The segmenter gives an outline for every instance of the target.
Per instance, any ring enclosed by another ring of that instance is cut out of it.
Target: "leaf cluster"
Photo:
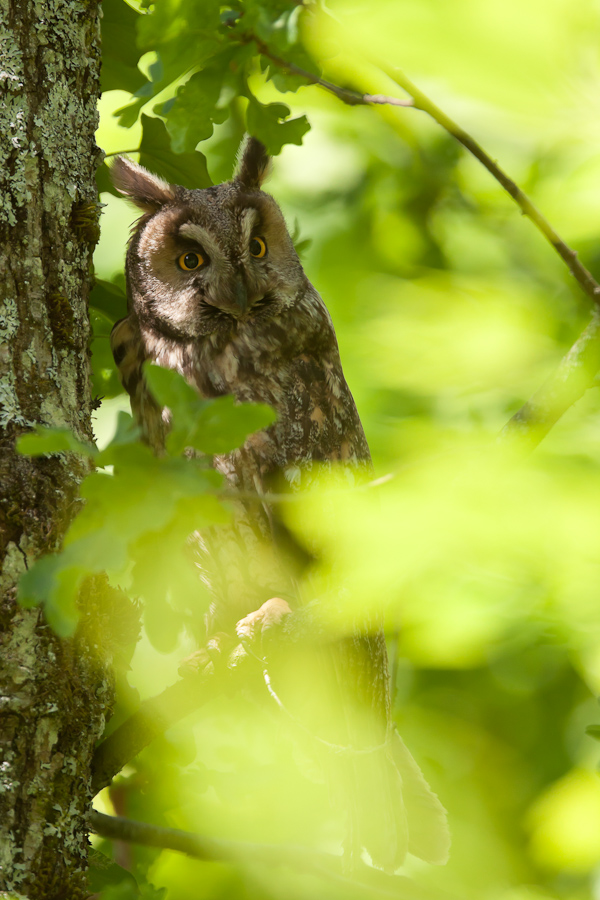
[[[290,109],[285,103],[261,103],[250,85],[258,72],[280,92],[294,91],[305,81],[273,64],[280,54],[290,63],[316,73],[316,67],[302,46],[299,29],[304,7],[291,0],[224,5],[214,0],[206,0],[200,9],[194,0],[160,0],[136,13],[121,0],[111,0],[104,8],[103,31],[112,48],[102,65],[105,85],[128,89],[133,93],[132,101],[118,111],[121,126],[130,127],[142,116],[143,134],[139,149],[141,162],[165,178],[192,187],[204,187],[210,184],[204,156],[196,150],[198,143],[212,136],[215,125],[233,118],[237,141],[244,129],[239,120],[244,111],[239,101],[245,99],[245,128],[264,143],[271,154],[278,154],[286,143],[300,144],[310,125],[304,115],[290,120]],[[153,60],[147,68],[147,78],[139,85],[140,70],[133,64],[148,53]],[[154,100],[154,119],[141,113],[147,104]],[[117,31],[121,37],[115,45],[110,39]],[[106,171],[99,176],[106,188]],[[127,41],[127,50],[122,52],[122,44]]]
[[[81,483],[82,508],[67,531],[61,551],[40,558],[24,575],[19,586],[19,601],[26,607],[43,604],[46,618],[60,636],[72,635],[78,620],[78,596],[85,578],[105,571],[114,585],[118,584],[145,601],[145,628],[157,649],[171,649],[186,618],[186,609],[197,616],[206,604],[189,537],[196,531],[228,521],[227,503],[221,497],[222,477],[212,466],[212,455],[230,452],[242,444],[249,433],[269,426],[276,419],[272,408],[259,404],[236,404],[231,396],[202,401],[178,373],[150,366],[145,370],[149,386],[160,405],[169,408],[172,423],[165,454],[158,457],[141,441],[139,431],[130,415],[120,412],[114,437],[102,451],[78,441],[68,429],[39,426],[19,439],[18,451],[33,456],[73,452],[88,458],[94,469]]]

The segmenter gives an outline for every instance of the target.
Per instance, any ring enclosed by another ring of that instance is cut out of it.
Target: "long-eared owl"
[[[310,483],[313,470],[329,466],[361,477],[370,473],[370,454],[356,406],[343,374],[334,328],[325,304],[305,274],[277,203],[261,187],[271,162],[262,143],[251,137],[243,146],[233,180],[205,189],[191,190],[167,183],[125,157],[118,157],[111,172],[115,186],[144,212],[134,229],[127,256],[128,316],[115,325],[112,336],[113,353],[135,414],[149,444],[160,451],[168,428],[168,415],[157,406],[145,386],[142,367],[145,360],[178,371],[205,399],[231,393],[239,401],[263,402],[275,408],[278,418],[269,428],[250,436],[242,448],[213,460],[233,491],[240,494],[231,526],[208,538],[204,547],[215,563],[211,575],[213,598],[206,633],[243,631],[247,625],[268,624],[295,606],[293,582],[282,569],[277,549],[275,517],[267,503],[246,502],[248,494],[265,495],[278,482],[296,490]],[[345,739],[352,745],[374,747],[373,752],[360,751],[348,766],[357,785],[353,808],[354,847],[366,847],[375,863],[391,870],[401,864],[407,851],[435,864],[444,862],[449,848],[445,812],[393,727],[385,639],[379,622],[370,622],[346,640],[344,678],[373,712],[368,737],[349,726]]]

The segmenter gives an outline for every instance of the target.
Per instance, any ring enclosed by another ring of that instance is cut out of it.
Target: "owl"
[[[127,252],[128,315],[114,326],[111,341],[117,368],[146,441],[160,453],[169,427],[168,411],[158,406],[147,389],[142,368],[145,361],[180,372],[203,399],[231,394],[239,401],[267,403],[277,411],[276,423],[250,436],[239,450],[213,459],[235,496],[232,524],[200,539],[213,598],[207,619],[207,639],[218,633],[250,637],[280,622],[300,602],[293,577],[281,551],[276,511],[260,498],[285,485],[291,491],[305,489],[324,467],[358,480],[370,476],[371,464],[369,449],[353,398],[344,377],[333,322],[323,301],[306,276],[276,201],[261,189],[271,163],[264,146],[252,136],[243,143],[233,179],[210,188],[191,190],[167,183],[125,157],[116,158],[111,171],[116,188],[141,209]],[[342,763],[356,787],[352,815],[353,853],[366,848],[375,864],[394,871],[408,851],[433,864],[446,862],[448,835],[444,809],[393,727],[386,646],[380,622],[366,619],[335,650],[333,668],[369,715],[348,720],[345,741],[358,749]]]

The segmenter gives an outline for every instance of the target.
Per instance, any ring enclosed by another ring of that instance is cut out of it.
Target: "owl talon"
[[[292,611],[289,605],[285,600],[275,597],[268,600],[259,608],[236,623],[236,633],[241,640],[255,641],[264,637],[265,633],[273,628],[281,625],[285,619]]]
[[[179,665],[178,670],[180,676],[187,676],[207,671],[212,671],[224,663],[227,653],[233,644],[232,637],[224,632],[218,632],[209,639],[206,645],[182,660]]]
[[[224,632],[218,632],[209,639],[206,645],[205,649],[211,660],[216,664],[223,655],[225,650],[232,644],[232,637]]]
[[[205,648],[201,648],[180,661],[178,668],[178,674],[182,677],[188,677],[208,670],[215,667],[210,655]]]

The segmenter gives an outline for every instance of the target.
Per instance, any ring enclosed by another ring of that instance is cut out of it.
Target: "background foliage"
[[[105,0],[103,85],[98,142],[108,156],[125,151],[168,180],[198,188],[230,177],[241,136],[249,129],[277,156],[269,188],[294,226],[307,273],[331,309],[347,373],[380,475],[396,476],[376,490],[339,496],[323,508],[315,498],[290,506],[289,524],[320,542],[322,563],[306,588],[316,596],[338,578],[355,585],[354,600],[362,607],[383,599],[396,665],[395,706],[399,729],[449,810],[454,852],[445,869],[406,866],[425,896],[509,900],[582,900],[598,893],[600,866],[600,782],[597,777],[598,745],[585,729],[599,720],[600,652],[598,601],[600,498],[598,395],[595,389],[564,417],[532,458],[509,463],[495,449],[495,437],[507,419],[545,379],[590,317],[589,303],[550,248],[484,170],[424,114],[408,109],[350,107],[277,64],[282,59],[345,86],[400,95],[375,65],[379,57],[400,66],[507,169],[594,272],[598,273],[600,10],[595,0],[507,0],[502,4],[428,0],[333,0],[326,6],[280,0],[224,4],[211,0],[159,0],[151,5]],[[99,809],[223,837],[308,843],[317,787],[289,764],[290,749],[277,719],[231,698],[209,706],[145,750],[99,800]],[[118,722],[132,705],[174,680],[178,661],[191,647],[181,624],[199,613],[177,604],[185,561],[180,549],[190,495],[198,490],[208,522],[225,514],[203,469],[184,475],[178,450],[161,462],[146,457],[124,417],[101,463],[114,466],[85,482],[88,505],[70,542],[93,534],[92,555],[68,565],[51,558],[40,590],[45,596],[52,576],[57,599],[89,570],[107,568],[146,602],[145,629],[122,683]],[[284,867],[196,862],[174,853],[98,842],[99,849],[133,871],[139,886],[112,870],[95,871],[106,900],[133,896],[178,898],[348,896],[348,889]],[[132,210],[112,193],[104,165],[98,175],[105,216],[95,263],[93,369],[95,391],[104,398],[95,425],[102,448],[115,432],[117,412],[129,410],[111,360],[108,337],[112,323],[125,313],[123,259]],[[72,628],[73,607],[52,602],[57,627]],[[172,493],[149,493],[161,465],[175,487]],[[166,544],[174,564],[168,577],[155,553]],[[158,531],[150,535],[147,522],[161,509]],[[40,599],[30,583],[24,599]]]

